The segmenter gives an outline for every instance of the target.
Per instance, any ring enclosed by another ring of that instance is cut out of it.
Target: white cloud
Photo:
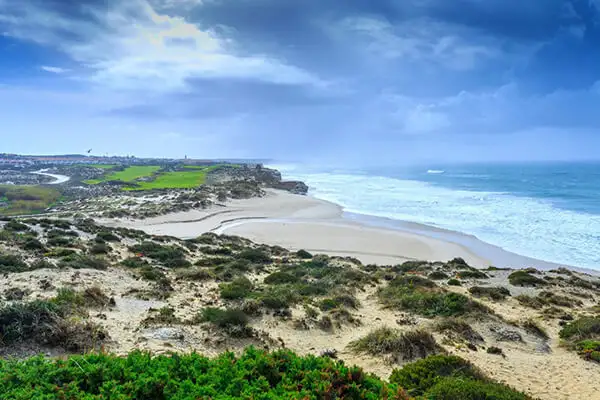
[[[385,20],[368,17],[356,17],[343,20],[340,24],[343,33],[354,33],[372,55],[390,60],[423,61],[440,65],[457,70],[467,70],[476,66],[478,62],[502,55],[498,49],[492,46],[491,39],[475,36],[476,42],[465,36],[476,34],[472,32],[461,32],[458,27],[445,23],[424,19],[409,20],[395,26]],[[353,38],[353,45],[357,45]]]
[[[39,68],[47,72],[58,74],[62,74],[67,72],[70,70],[59,67],[47,66],[42,66]]]
[[[0,13],[0,22],[8,27],[8,35],[57,47],[90,72],[89,79],[101,85],[119,89],[133,89],[167,91],[185,89],[190,78],[228,78],[251,79],[281,84],[324,85],[317,77],[306,71],[266,55],[238,56],[233,49],[235,44],[210,29],[203,29],[181,17],[158,13],[146,0],[131,0],[126,2],[118,2],[115,8],[89,8],[85,9],[90,18],[85,20],[69,18],[54,11],[28,2],[18,2]]]

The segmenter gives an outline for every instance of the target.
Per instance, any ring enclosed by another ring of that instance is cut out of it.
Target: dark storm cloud
[[[393,151],[403,142],[425,149],[430,142],[457,143],[466,136],[514,137],[515,132],[534,131],[540,136],[551,126],[553,136],[583,131],[592,136],[600,126],[596,105],[600,99],[600,22],[598,2],[591,0],[353,0],[109,0],[85,1],[33,0],[18,3],[0,0],[0,24],[7,25],[7,37],[38,43],[61,52],[72,64],[61,64],[76,73],[60,76],[101,91],[110,107],[99,108],[95,115],[134,122],[177,123],[184,136],[210,131],[224,143],[242,147],[248,152],[284,149],[325,153],[342,141],[347,152],[379,149],[382,154]],[[42,65],[58,71],[61,66],[46,60]],[[116,94],[123,97],[112,104],[109,97]]]

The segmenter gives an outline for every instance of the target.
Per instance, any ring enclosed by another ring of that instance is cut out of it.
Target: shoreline
[[[265,197],[242,200],[230,200],[220,207],[176,213],[140,220],[100,220],[105,224],[123,226],[143,230],[150,234],[169,235],[188,240],[207,232],[242,236],[259,243],[277,245],[294,250],[304,249],[311,252],[340,256],[354,256],[366,264],[397,264],[409,260],[447,261],[456,257],[464,258],[471,265],[481,268],[490,266],[519,268],[532,267],[545,270],[561,267],[566,267],[591,274],[596,271],[539,260],[512,253],[482,241],[474,236],[421,224],[368,215],[345,212],[340,205],[311,196],[303,196],[270,189]]]

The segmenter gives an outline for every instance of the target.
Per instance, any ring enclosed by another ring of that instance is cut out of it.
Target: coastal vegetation
[[[28,365],[27,356],[41,352],[63,355],[102,348],[125,355],[132,347],[162,353],[172,351],[183,357],[191,342],[201,353],[216,354],[230,348],[241,358],[246,347],[255,346],[266,357],[283,347],[307,354],[327,354],[327,360],[349,357],[381,365],[378,382],[407,398],[473,398],[526,399],[525,395],[480,375],[460,375],[462,371],[488,361],[485,357],[509,361],[517,352],[545,352],[557,339],[557,326],[562,325],[560,337],[565,345],[588,360],[598,360],[597,321],[582,320],[592,308],[597,278],[573,272],[566,280],[547,280],[557,274],[524,272],[544,281],[546,285],[523,288],[526,294],[510,297],[510,291],[518,293],[506,277],[515,271],[486,270],[486,278],[464,278],[462,286],[450,286],[446,280],[472,268],[459,259],[446,262],[412,261],[396,265],[364,265],[353,257],[335,257],[257,244],[244,238],[209,233],[189,240],[147,234],[137,230],[104,226],[89,218],[66,218],[27,218],[4,220],[0,229],[0,321],[3,344],[0,351],[25,361],[10,363],[13,372]],[[103,368],[112,368],[126,358],[94,353],[84,357],[107,357]],[[115,384],[126,391],[138,385],[137,378]],[[184,376],[178,375],[159,382],[179,387]],[[46,368],[54,368],[54,361],[40,358]],[[446,358],[459,353],[462,361]],[[393,370],[396,377],[384,382]],[[527,387],[510,381],[523,391]],[[147,355],[148,360],[165,356]],[[214,361],[206,358],[205,366]],[[323,343],[332,345],[323,350]]]
[[[37,214],[42,212],[60,199],[61,195],[60,191],[54,188],[42,186],[6,185],[0,185],[0,215],[9,216],[27,214]]]

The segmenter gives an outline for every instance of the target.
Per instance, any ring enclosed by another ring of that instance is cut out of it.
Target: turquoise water
[[[332,169],[317,169],[304,166],[277,165],[286,179],[300,179],[309,184],[311,195],[343,205],[346,211],[420,223],[471,234],[482,240],[519,254],[547,261],[600,270],[600,163],[537,163],[533,164],[499,164],[439,165],[406,168]]]

